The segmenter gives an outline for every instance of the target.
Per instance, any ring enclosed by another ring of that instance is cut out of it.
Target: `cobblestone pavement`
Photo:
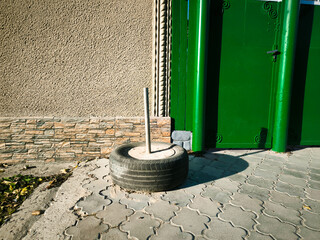
[[[66,226],[60,239],[164,239],[169,240],[176,239],[253,239],[257,240],[278,239],[320,239],[320,148],[303,148],[294,151],[290,154],[277,154],[270,151],[256,150],[230,150],[208,151],[202,157],[190,156],[190,167],[188,179],[185,184],[178,189],[171,191],[147,194],[145,193],[127,192],[112,184],[109,172],[108,159],[95,160],[96,168],[87,173],[87,178],[82,184],[83,188],[89,191],[90,195],[80,199],[69,211],[77,217],[73,225]]]

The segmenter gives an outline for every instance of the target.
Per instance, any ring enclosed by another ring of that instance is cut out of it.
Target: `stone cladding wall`
[[[144,129],[144,119],[139,117],[131,118],[120,118],[117,117],[113,118],[0,118],[0,163],[11,163],[41,161],[51,162],[58,161],[80,161],[93,159],[99,157],[106,157],[115,147],[124,143],[143,141],[145,136]],[[151,136],[153,141],[170,142],[171,122],[171,118],[151,118],[150,122],[151,130]]]

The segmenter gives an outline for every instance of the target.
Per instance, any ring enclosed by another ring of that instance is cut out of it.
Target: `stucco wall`
[[[57,116],[62,117],[105,116],[143,116],[143,102],[142,87],[152,88],[152,39],[153,1],[149,0],[22,0],[0,0],[0,117],[8,117]]]

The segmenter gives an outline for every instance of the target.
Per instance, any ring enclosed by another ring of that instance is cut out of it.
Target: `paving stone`
[[[271,189],[273,186],[273,181],[266,179],[264,179],[260,177],[253,176],[249,176],[247,182],[252,185],[255,185],[262,188]]]
[[[289,175],[283,174],[279,176],[279,180],[283,181],[281,182],[290,183],[288,184],[299,186],[305,188],[307,186],[307,182],[306,179],[299,178]]]
[[[251,150],[241,149],[229,149],[224,152],[228,155],[235,156],[242,156],[247,155],[252,152],[249,151]]]
[[[196,196],[197,195],[199,195],[203,190],[206,186],[205,184],[200,184],[196,182],[189,179],[187,179],[187,180],[184,184],[179,187],[179,189],[182,189],[186,192]]]
[[[317,156],[315,157],[313,157],[313,161],[310,162],[309,167],[311,168],[315,168],[320,169],[320,162],[317,161],[317,158],[320,158]]]
[[[105,176],[109,174],[110,173],[109,166],[105,167],[100,167],[91,172],[91,174],[93,174],[96,178],[101,179]]]
[[[71,238],[74,240],[88,240],[97,239],[99,235],[99,233],[103,233],[109,229],[109,225],[102,224],[102,221],[98,219],[93,216],[89,216],[81,220],[80,220],[76,226],[69,227],[66,231],[66,234],[73,237]]]
[[[311,180],[320,182],[320,175],[319,174],[315,174],[311,173],[309,175]]]
[[[108,187],[111,186],[111,183],[104,180],[98,179],[100,180],[94,180],[84,185],[83,186],[83,187],[96,194],[99,194],[99,192],[104,190]]]
[[[201,236],[197,236],[196,235],[195,240],[206,240],[208,239]]]
[[[311,199],[320,201],[320,190],[312,189],[308,188],[310,189],[306,189],[306,191],[307,197],[311,198]]]
[[[311,210],[308,210],[314,213],[316,213],[320,214],[320,203],[319,201],[315,201],[310,199],[305,199],[304,202],[304,204],[311,207]]]
[[[256,228],[261,232],[268,235],[268,234],[272,235],[275,239],[284,240],[289,240],[298,239],[298,237],[295,233],[296,231],[295,227],[289,224],[281,222],[278,219],[269,217],[264,215],[260,215],[257,221],[262,225],[257,225]]]
[[[284,174],[296,177],[297,178],[307,179],[307,174],[305,172],[295,171],[296,170],[283,169],[283,174]]]
[[[253,175],[253,174],[255,170],[255,168],[247,167],[249,168],[244,169],[246,170],[241,171],[241,174],[248,176]]]
[[[120,199],[125,198],[126,194],[127,193],[118,186],[109,186],[111,187],[107,187],[107,189],[100,192],[100,195],[107,197],[109,199],[110,199],[115,202],[119,202]]]
[[[195,158],[194,158],[191,160],[189,160],[189,170],[200,171],[204,166],[205,165],[199,164],[199,162],[197,160],[196,156]]]
[[[176,216],[172,218],[172,223],[174,224],[182,227],[183,231],[191,232],[195,235],[201,235],[202,231],[207,228],[205,224],[209,222],[211,220],[207,217],[202,215],[200,215],[194,210],[193,210],[186,208],[181,208],[183,209],[175,214],[177,214]]]
[[[106,233],[101,234],[101,238],[99,239],[104,240],[127,240],[128,238],[126,233],[122,232],[118,229],[117,228],[113,228],[111,229]]]
[[[240,193],[246,194],[253,198],[255,198],[264,201],[268,199],[269,197],[269,190],[252,185],[248,184],[245,184],[241,186]]]
[[[207,159],[209,158],[200,157],[196,157],[191,161],[193,161],[199,165],[203,167],[205,167],[210,166],[212,162],[215,162],[215,160]]]
[[[222,169],[218,169],[214,167],[208,166],[206,166],[200,170],[202,174],[203,173],[207,175],[211,176],[212,181],[216,179],[218,179],[222,177],[224,172],[224,170]]]
[[[193,238],[193,237],[190,233],[182,232],[180,228],[178,227],[172,226],[171,224],[165,223],[157,230],[157,235],[154,235],[149,239],[154,240],[161,240],[166,239],[171,240],[192,240]]]
[[[279,174],[271,172],[261,169],[257,169],[254,171],[254,175],[259,177],[273,181],[276,181],[277,179],[277,175]]]
[[[257,217],[254,213],[242,210],[241,208],[233,206],[229,204],[226,204],[219,215],[219,218],[226,221],[231,222],[234,226],[238,227],[242,227],[248,230],[253,229],[253,226],[257,223],[253,220]]]
[[[204,173],[205,172],[189,170],[189,172],[188,179],[189,179],[198,183],[199,184],[209,184],[213,181],[219,178],[212,175]]]
[[[320,190],[320,182],[318,181],[309,180],[308,183],[310,188]]]
[[[95,163],[96,166],[97,164],[97,167],[107,168],[107,167],[109,164],[109,159],[103,158],[99,158],[101,159],[97,159]]]
[[[293,163],[287,162],[289,163],[285,163],[284,167],[290,170],[294,170],[296,171],[307,172],[308,170],[308,164],[304,162],[302,163],[304,164],[299,164]]]
[[[239,185],[241,185],[237,182],[231,181],[230,179],[226,178],[221,178],[223,179],[219,179],[213,182],[212,185],[213,185],[224,190],[234,193],[235,191],[236,193],[239,188]]]
[[[269,152],[266,156],[265,159],[265,161],[272,161],[279,162],[283,162],[283,163],[287,161],[288,159],[287,155],[283,154]]]
[[[250,236],[246,239],[251,240],[273,240],[273,238],[272,237],[268,235],[264,235],[255,231],[251,231],[253,232],[250,232]]]
[[[258,214],[261,212],[262,208],[262,201],[257,199],[254,199],[245,194],[237,193],[236,194],[232,196],[233,200],[231,200],[231,203],[236,206],[241,207],[245,210],[248,211],[252,211]]]
[[[281,171],[282,173],[282,166],[280,166],[262,163],[263,164],[260,164],[257,168],[258,171],[260,169],[265,171],[274,173],[279,174]]]
[[[112,227],[116,227],[117,226],[122,222],[126,220],[128,216],[132,215],[134,213],[133,210],[127,208],[119,203],[115,202],[110,205],[105,207],[104,210],[98,212],[96,215],[97,218],[102,219],[104,223],[108,224]]]
[[[227,163],[222,161],[214,160],[210,163],[210,167],[213,168],[218,169],[223,171],[227,169],[231,166],[232,163]]]
[[[161,200],[157,200],[150,203],[150,206],[147,206],[145,209],[146,212],[153,215],[155,218],[159,218],[164,221],[168,221],[175,215],[174,212],[179,210],[179,208],[177,206],[169,204],[169,202]]]
[[[271,197],[270,198],[271,201],[274,202],[278,203],[288,208],[298,209],[302,208],[302,201],[300,198],[296,197],[289,196],[289,195],[285,193],[281,193],[276,191],[271,191],[270,194]]]
[[[244,172],[248,171],[248,169],[250,174],[252,170],[252,169],[256,167],[255,166],[258,164],[253,163],[252,162],[250,167],[248,162],[243,160],[240,158],[232,164],[230,165],[231,166],[226,169],[226,170],[238,172],[243,172],[241,173],[245,174]]]
[[[187,204],[189,204],[194,197],[193,195],[182,190],[177,190],[179,191],[170,191],[163,195],[162,198],[163,200],[167,201],[172,204],[183,207],[183,206],[187,206]]]
[[[232,182],[233,181],[241,183],[244,183],[246,180],[247,176],[246,176],[242,174],[236,174],[228,176],[228,180],[229,178]]]
[[[209,229],[204,230],[204,235],[210,239],[220,240],[233,239],[240,239],[246,236],[246,231],[240,228],[234,227],[229,223],[228,222],[224,222],[218,219],[219,218],[214,218],[208,225]]]
[[[129,196],[124,198],[121,198],[120,201],[121,204],[126,205],[130,208],[134,210],[141,210],[147,206],[148,206],[148,202],[150,198],[147,196],[143,194],[142,194],[132,193],[134,194],[129,194]]]
[[[106,199],[102,196],[96,195],[97,194],[93,194],[80,201],[76,204],[75,209],[81,209],[84,215],[88,215],[96,213],[101,210],[103,210],[103,207],[108,205],[111,204],[112,201],[108,199]]]
[[[218,154],[214,152],[206,151],[203,155],[204,157],[211,160],[218,161],[219,157],[220,154]]]
[[[208,187],[204,189],[204,191],[200,194],[204,197],[207,197],[211,199],[213,201],[219,202],[223,204],[228,203],[231,198],[230,199],[231,193],[229,192],[223,191],[220,189],[216,187],[212,186],[208,186]]]
[[[107,175],[102,177],[103,180],[108,182],[109,183],[111,184],[109,185],[113,185],[112,178],[111,180],[111,175],[109,174]]]
[[[264,166],[265,164],[271,166],[283,167],[285,163],[284,161],[276,161],[272,159],[266,159],[262,162]]]
[[[320,175],[320,169],[316,168],[308,168],[310,169],[310,173],[315,174],[316,174]]]
[[[240,158],[246,161],[250,163],[249,164],[252,162],[259,164],[263,162],[264,160],[264,158],[259,156],[253,155],[247,155],[243,156]]]
[[[302,219],[298,216],[300,215],[298,211],[284,207],[277,203],[273,203],[269,201],[265,201],[267,202],[264,202],[264,208],[263,212],[267,215],[279,218],[281,220],[284,222],[287,222],[292,223],[298,225],[300,224]]]
[[[300,231],[299,235],[301,235],[303,239],[310,240],[319,240],[320,233],[319,231],[315,231],[304,227],[300,227]]]
[[[218,208],[222,206],[217,202],[214,202],[207,198],[202,197],[202,196],[199,195],[195,197],[189,205],[190,208],[196,210],[197,210],[202,214],[208,215],[210,217],[215,217],[220,212]]]
[[[153,219],[148,215],[144,213],[141,212],[137,212],[130,216],[128,221],[121,224],[120,226],[120,230],[127,232],[128,232],[129,236],[130,237],[134,237],[138,239],[146,239],[150,236],[154,234],[154,228],[160,226],[160,222],[154,219]]]
[[[302,215],[302,218],[305,220],[304,223],[306,226],[312,228],[312,229],[320,231],[320,214],[313,213],[303,210],[301,211]]]
[[[303,188],[296,186],[290,185],[290,184],[279,181],[278,181],[275,188],[277,191],[289,194],[290,196],[305,197],[305,194]]]

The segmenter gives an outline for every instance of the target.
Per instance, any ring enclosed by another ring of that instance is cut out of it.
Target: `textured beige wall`
[[[37,116],[81,117],[86,116],[143,116],[143,102],[142,87],[152,87],[152,44],[153,0],[0,0],[0,116],[28,117]]]

